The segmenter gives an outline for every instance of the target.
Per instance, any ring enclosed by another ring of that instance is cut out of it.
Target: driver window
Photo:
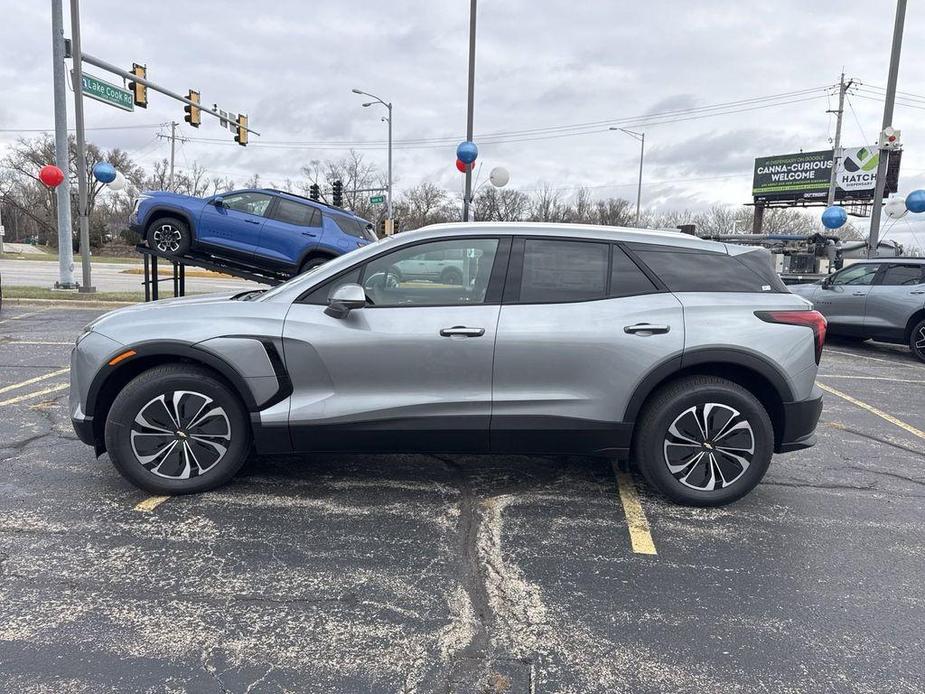
[[[831,285],[871,285],[878,270],[878,264],[859,264],[846,269],[833,276]]]
[[[227,196],[223,198],[223,206],[230,209],[251,214],[258,216],[264,216],[271,201],[271,196],[265,194],[248,192]]]
[[[370,261],[363,275],[363,287],[372,306],[409,306],[478,304],[484,301],[498,244],[498,239],[457,239],[449,241],[439,241],[403,248]]]

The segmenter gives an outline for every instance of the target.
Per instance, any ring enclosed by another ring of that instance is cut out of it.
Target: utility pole
[[[853,80],[849,80],[846,84],[844,72],[841,72],[839,87],[839,104],[837,110],[828,110],[827,113],[836,113],[836,128],[833,149],[832,167],[828,192],[827,203],[829,207],[834,204],[837,184],[837,170],[842,158],[841,143],[842,119],[843,119],[844,103],[848,88],[853,84]]]
[[[613,131],[619,131],[632,137],[640,142],[640,154],[637,193],[636,213],[635,226],[639,229],[641,216],[641,198],[643,171],[644,158],[645,136],[645,132],[638,132],[618,127],[610,127],[609,129]]]
[[[468,92],[467,115],[467,141],[473,141],[474,103],[475,44],[476,32],[477,0],[470,0],[469,58],[468,63]],[[465,175],[465,185],[463,203],[463,221],[470,221],[470,214],[472,187],[472,166],[467,164]]]
[[[171,142],[170,157],[169,183],[167,188],[172,192],[174,192],[174,172],[175,154],[176,132],[177,122],[171,121],[171,133],[170,138]]]
[[[73,274],[74,267],[73,254],[73,234],[71,220],[69,177],[70,167],[66,115],[66,85],[63,16],[62,0],[51,0],[52,16],[53,92],[55,131],[55,160],[57,165],[64,173],[64,181],[55,189],[56,197],[59,267],[59,279],[55,287],[61,289],[76,289]]]
[[[86,164],[86,152],[82,84],[82,64],[83,58],[81,48],[79,10],[79,0],[70,0],[72,56],[73,68],[72,72],[75,104],[75,117],[77,156],[78,198],[78,220],[83,284],[78,288],[81,293],[92,293],[96,290],[91,283],[91,273],[89,239],[88,198],[88,186]]]
[[[895,17],[893,37],[881,132],[892,126],[893,112],[894,108],[906,7],[906,0],[898,0]],[[879,158],[874,196],[871,213],[871,223],[868,242],[868,258],[876,257],[879,245],[880,224],[890,149],[882,136],[879,145]]]

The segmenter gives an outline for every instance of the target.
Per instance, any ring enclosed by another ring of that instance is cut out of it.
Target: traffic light
[[[380,238],[384,238],[386,235],[386,219],[384,218],[379,220],[377,227],[377,236]]]
[[[394,219],[392,224],[393,228],[392,233],[395,234],[400,233],[401,229],[401,220],[397,218],[395,219]]]
[[[320,200],[320,186],[316,183],[312,183],[309,188],[309,198],[316,201]]]
[[[332,188],[332,202],[335,207],[343,207],[343,185],[340,179],[333,181]]]
[[[147,86],[139,82],[129,81],[129,89],[133,95],[134,104],[139,107],[147,108]],[[132,73],[134,76],[146,79],[146,67],[137,63],[133,63]]]
[[[199,128],[201,121],[201,110],[198,106],[200,102],[200,92],[193,90],[189,90],[187,97],[190,101],[194,102],[198,105],[194,106],[187,104],[184,108],[186,113],[185,117],[185,121],[193,127]]]
[[[246,146],[248,141],[248,132],[247,128],[248,124],[248,117],[242,114],[238,114],[237,123],[237,133],[235,136],[235,141],[242,146]]]

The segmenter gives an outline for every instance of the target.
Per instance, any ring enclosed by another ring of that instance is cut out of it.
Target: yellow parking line
[[[150,512],[156,509],[160,505],[169,499],[169,496],[152,496],[141,501],[134,506],[134,511],[145,512]]]
[[[657,554],[653,539],[650,533],[648,521],[642,507],[631,476],[627,473],[620,471],[614,462],[614,469],[617,479],[620,497],[628,525],[632,548],[635,553],[651,555]]]
[[[23,381],[15,384],[10,385],[0,388],[0,394],[7,392],[51,378],[68,372],[70,368],[64,368],[59,370]]]
[[[924,440],[925,440],[925,432],[912,426],[885,412],[836,389],[817,381],[817,385],[823,390],[845,400],[850,403],[862,408],[883,419]]]
[[[69,387],[69,384],[61,384],[44,389],[28,393],[12,398],[6,400],[0,401],[0,406],[16,404],[33,398],[59,391],[63,390]]]

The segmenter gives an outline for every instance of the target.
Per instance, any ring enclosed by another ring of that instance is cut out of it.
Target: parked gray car
[[[699,505],[727,504],[749,492],[763,477],[773,454],[812,446],[823,397],[814,382],[825,333],[825,319],[804,300],[791,294],[772,271],[767,251],[706,241],[679,233],[562,225],[459,224],[430,227],[383,240],[350,253],[268,291],[168,300],[112,311],[86,327],[72,354],[70,406],[75,431],[100,454],[106,450],[119,471],[138,486],[158,494],[194,493],[221,485],[236,473],[253,447],[260,454],[331,451],[586,454],[630,458],[652,485],[676,502]],[[400,281],[394,269],[437,252],[460,259],[460,284]]]
[[[815,308],[827,317],[830,334],[863,339],[869,338],[892,343],[907,344],[918,359],[925,361],[925,258],[891,258],[857,262],[816,283],[790,286],[791,291],[812,301]]]

